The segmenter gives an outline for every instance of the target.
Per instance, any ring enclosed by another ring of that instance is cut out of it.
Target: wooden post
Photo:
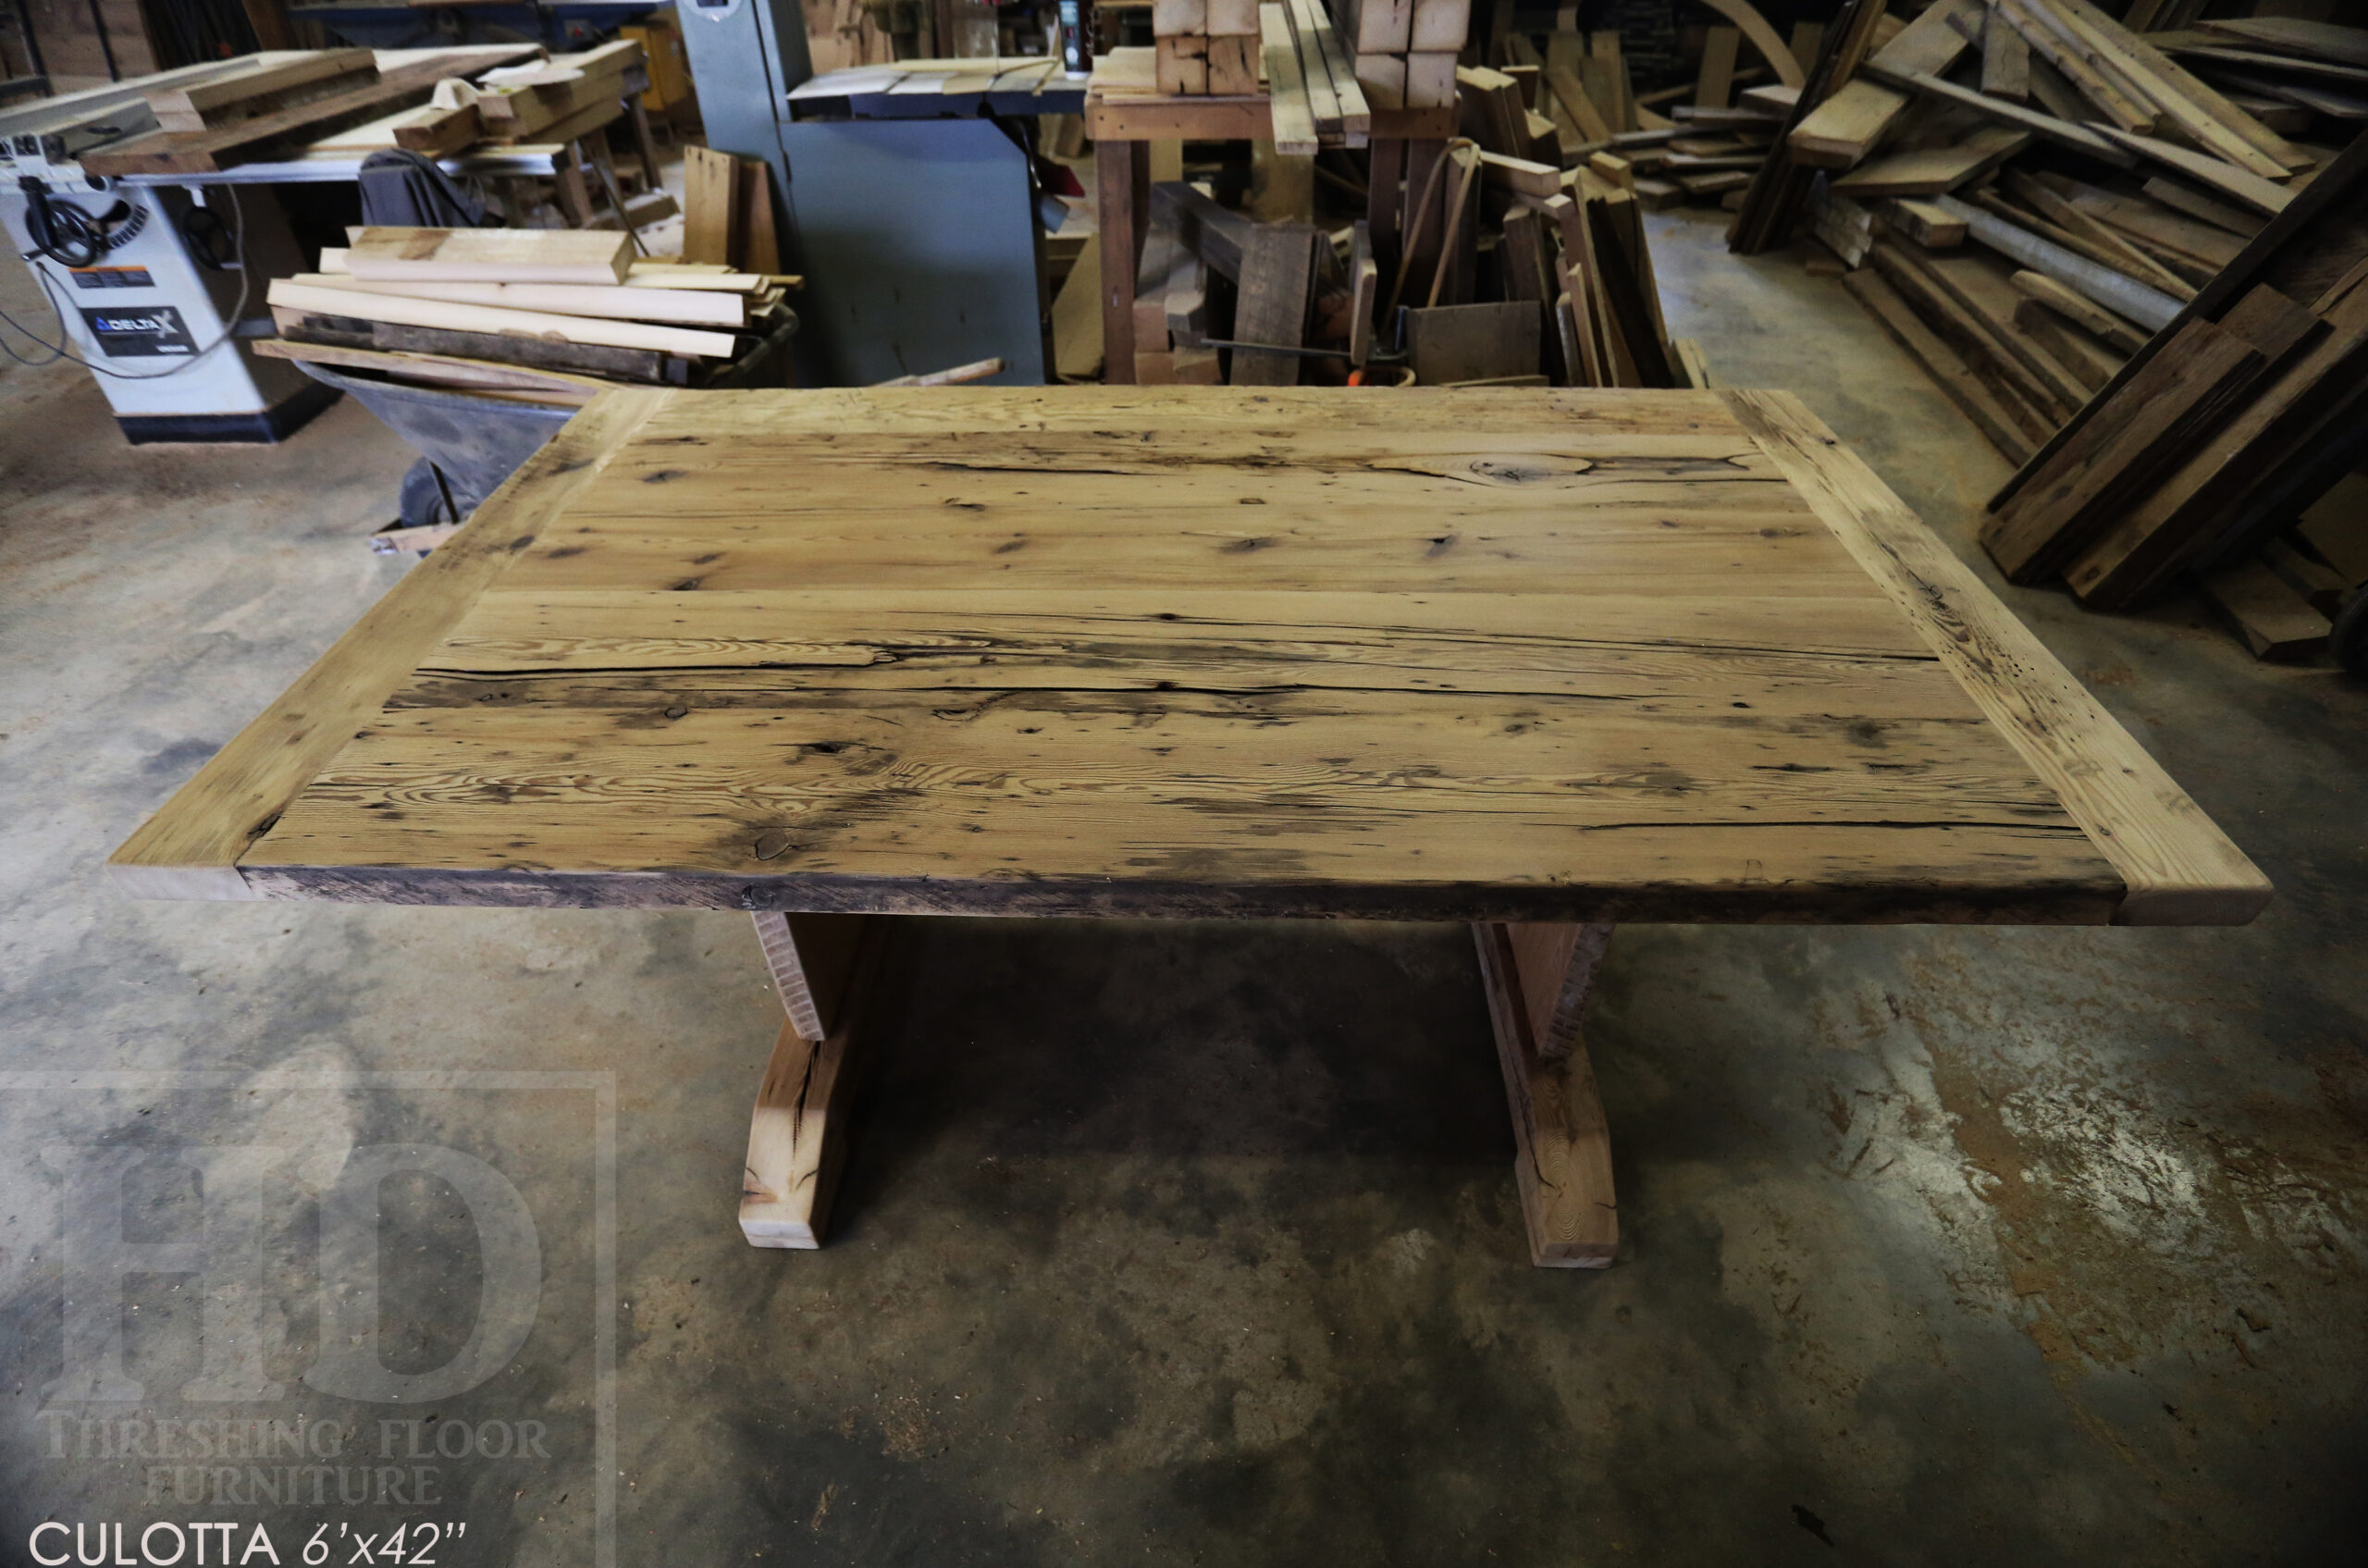
[[[694,145],[685,151],[684,230],[682,255],[685,262],[734,265],[743,225],[738,162],[732,154]]]
[[[1609,925],[1481,923],[1474,932],[1516,1136],[1516,1174],[1534,1263],[1539,1266],[1604,1267],[1613,1260],[1618,1238],[1616,1202],[1607,1127],[1592,1067],[1577,1031],[1588,987],[1611,931]]]
[[[1143,237],[1149,194],[1149,150],[1146,142],[1104,137],[1096,142],[1098,244],[1100,248],[1105,384],[1134,385],[1133,292]]]
[[[1400,217],[1403,198],[1399,188],[1406,167],[1406,142],[1400,139],[1377,139],[1370,143],[1370,154],[1367,217],[1374,258],[1383,277],[1394,277],[1400,259]]]
[[[1403,285],[1391,281],[1401,304],[1423,307],[1442,249],[1443,217],[1453,170],[1446,165],[1446,142],[1427,139],[1406,142],[1402,222],[1399,229]],[[1386,340],[1396,342],[1396,322],[1385,320],[1380,326]]]
[[[787,1017],[766,1069],[754,1107],[740,1204],[740,1225],[751,1246],[811,1250],[820,1246],[846,1147],[845,1123],[859,1063],[855,1048],[863,996],[879,966],[885,945],[885,924],[869,917],[758,913],[753,919]]]
[[[583,153],[579,142],[570,141],[562,148],[556,181],[559,204],[570,227],[581,229],[588,227],[594,218],[588,190],[583,175]]]
[[[624,100],[636,155],[642,165],[644,191],[652,191],[663,189],[659,157],[647,111],[640,92],[627,94]]]
[[[1314,246],[1322,237],[1312,226],[1275,223],[1253,228],[1244,241],[1234,328],[1235,340],[1290,349],[1303,346],[1314,283]],[[1234,385],[1297,386],[1301,367],[1297,355],[1237,348],[1232,352],[1230,382]]]

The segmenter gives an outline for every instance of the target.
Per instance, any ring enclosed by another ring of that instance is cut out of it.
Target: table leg
[[[845,1121],[860,1061],[855,1049],[864,997],[886,946],[884,923],[872,917],[758,913],[753,919],[787,1017],[767,1068],[754,1107],[740,1207],[740,1224],[749,1244],[761,1247],[811,1249],[820,1246],[846,1144]]]
[[[1099,247],[1104,345],[1104,384],[1129,385],[1135,384],[1133,309],[1137,269],[1143,244],[1149,196],[1149,143],[1104,138],[1096,143],[1097,242]]]
[[[1540,1266],[1602,1267],[1611,1263],[1617,1241],[1617,1215],[1607,1125],[1580,1028],[1590,984],[1612,929],[1610,925],[1483,922],[1474,926],[1517,1142],[1516,1173],[1534,1263]]]

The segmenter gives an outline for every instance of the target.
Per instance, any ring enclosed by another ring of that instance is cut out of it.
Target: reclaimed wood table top
[[[711,392],[619,390],[598,399],[116,853],[111,873],[135,895],[919,913],[1325,916],[1456,920],[2218,923],[2250,920],[2270,892],[2258,871],[2016,619],[1793,397],[1756,392],[1048,388]]]

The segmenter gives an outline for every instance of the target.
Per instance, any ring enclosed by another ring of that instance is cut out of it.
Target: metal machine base
[[[341,394],[327,386],[314,384],[302,387],[271,409],[241,414],[117,415],[117,426],[131,445],[167,443],[276,443],[288,438],[337,401]]]

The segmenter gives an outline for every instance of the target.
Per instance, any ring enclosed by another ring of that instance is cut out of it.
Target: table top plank
[[[272,814],[204,845],[263,895],[379,901],[943,912],[1372,916],[1376,918],[2090,921],[2127,917],[2125,874],[2047,772],[1835,520],[1832,478],[1767,432],[1767,410],[1702,393],[1261,390],[1169,388],[657,394],[571,448],[564,495],[497,497],[457,537],[502,558],[455,602],[414,573],[380,608],[425,602],[349,702],[335,745],[309,747]],[[201,796],[159,815],[216,815]],[[255,747],[290,722],[276,707]]]
[[[1059,887],[1104,901],[1114,875],[1213,885],[1202,908],[1236,894],[1255,908],[1260,881],[1377,889],[1389,914],[1441,916],[1476,883],[1505,886],[1523,907],[1555,904],[1562,866],[1585,867],[1591,902],[1611,888],[1684,887],[1686,898],[1816,905],[1847,888],[1862,909],[1904,893],[1895,835],[1910,838],[1964,906],[2026,903],[2031,881],[2062,875],[2105,910],[2119,886],[1977,714],[1878,721],[1705,707],[1685,719],[1595,699],[1476,693],[1408,705],[1401,692],[1037,691],[803,692],[793,707],[423,708],[382,714],[290,808],[265,847],[265,864],[358,870],[391,858],[422,871],[562,868],[631,875],[654,865],[711,878],[727,896],[785,859],[805,878],[862,882],[882,897],[940,899],[925,884],[955,883],[975,911],[1039,904]],[[1712,841],[1730,832],[1777,843],[1799,886],[1760,890],[1761,872]],[[1952,699],[1944,673],[1926,668],[1940,705]]]
[[[1993,723],[2049,784],[2124,879],[2129,890],[2114,919],[2122,924],[2242,924],[2260,913],[2274,890],[2260,870],[2048,650],[1797,398],[1782,393],[1737,391],[1722,394],[1730,407],[1933,647]]]

